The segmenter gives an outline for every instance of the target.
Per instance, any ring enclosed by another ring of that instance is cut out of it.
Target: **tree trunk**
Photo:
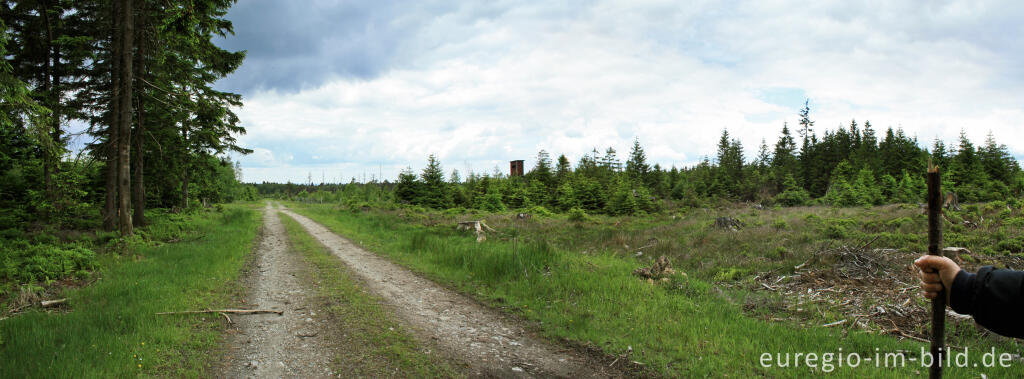
[[[144,107],[142,93],[144,86],[140,84],[140,90],[136,96],[137,125],[135,127],[135,145],[134,168],[132,190],[133,226],[144,226],[146,222],[144,214],[145,209],[144,168],[144,157],[143,153],[145,128],[144,123]],[[136,71],[135,76],[139,80],[145,77],[145,50],[147,43],[147,15],[148,9],[143,1],[137,30],[139,34],[137,41],[138,49],[136,53],[137,61],[135,67]]]
[[[54,102],[55,98],[53,94],[54,88],[52,81],[54,77],[53,73],[55,60],[52,60],[53,56],[53,46],[54,38],[53,27],[50,21],[49,12],[49,1],[41,1],[39,11],[40,15],[43,19],[46,31],[46,55],[44,61],[44,70],[42,83],[42,91],[45,95],[47,100],[45,105],[51,109],[55,129],[59,129],[59,114],[57,114]],[[54,160],[52,156],[53,150],[47,148],[47,152],[44,156],[43,168],[44,178],[44,186],[48,201],[52,202],[55,198],[54,193],[53,177],[55,169]]]
[[[117,196],[118,186],[118,150],[119,100],[118,96],[120,88],[119,78],[120,56],[119,52],[121,45],[120,31],[118,27],[120,1],[113,1],[111,5],[111,41],[110,45],[111,85],[111,95],[109,101],[107,118],[109,122],[108,129],[108,138],[106,149],[107,168],[105,182],[106,193],[103,214],[103,228],[108,231],[112,231],[117,227],[118,219],[118,200]]]
[[[133,41],[134,33],[132,0],[121,0],[120,31],[121,36],[120,57],[119,79],[120,91],[118,98],[119,104],[118,128],[119,133],[118,156],[118,184],[120,232],[122,236],[133,234],[132,220],[129,213],[130,203],[130,138],[132,114],[132,87]]]
[[[186,163],[183,170],[182,191],[182,209],[187,209],[189,205],[189,182],[190,180],[188,164]]]
[[[133,222],[134,226],[144,226],[146,223],[144,214],[145,206],[145,195],[143,175],[144,173],[143,167],[144,163],[143,148],[143,136],[145,132],[143,121],[143,103],[141,97],[137,101],[138,123],[135,129],[135,145],[134,172],[132,188]]]
[[[183,148],[182,171],[182,185],[181,189],[182,199],[182,209],[188,209],[189,203],[189,192],[190,170],[189,139],[187,122],[182,123]]]

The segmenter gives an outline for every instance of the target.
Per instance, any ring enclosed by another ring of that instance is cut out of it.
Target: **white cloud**
[[[1017,154],[1024,153],[1017,126],[1024,117],[1024,79],[1013,76],[1022,60],[1021,50],[995,44],[983,30],[968,33],[963,25],[984,26],[986,20],[1003,17],[1001,5],[951,1],[942,6],[909,2],[888,2],[884,4],[743,2],[723,9],[720,4],[637,3],[630,1],[563,7],[537,3],[475,18],[472,8],[438,17],[403,43],[406,63],[371,79],[336,79],[297,93],[259,92],[246,95],[246,107],[238,111],[249,133],[240,141],[258,152],[242,159],[248,180],[294,180],[295,170],[381,171],[392,179],[403,166],[422,167],[428,154],[436,153],[446,168],[490,173],[495,165],[505,170],[509,159],[532,159],[540,149],[575,160],[593,148],[615,147],[624,160],[634,137],[639,138],[650,160],[664,166],[693,164],[705,155],[712,155],[722,127],[742,141],[751,159],[763,137],[773,144],[783,121],[795,122],[797,110],[765,101],[762,90],[775,87],[801,89],[811,98],[812,114],[819,129],[869,119],[876,128],[901,127],[928,145],[935,136],[951,141],[963,127],[978,144],[990,129]]]

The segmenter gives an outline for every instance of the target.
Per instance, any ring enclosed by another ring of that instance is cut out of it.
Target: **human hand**
[[[953,280],[961,269],[957,264],[950,259],[942,256],[930,255],[924,255],[913,262],[921,271],[920,276],[923,295],[929,299],[935,299],[939,292],[945,289],[946,303],[948,305]]]

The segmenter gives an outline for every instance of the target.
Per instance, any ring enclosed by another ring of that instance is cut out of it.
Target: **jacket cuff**
[[[966,315],[970,315],[974,313],[974,284],[976,275],[961,269],[954,278],[950,291],[950,307],[957,313]]]

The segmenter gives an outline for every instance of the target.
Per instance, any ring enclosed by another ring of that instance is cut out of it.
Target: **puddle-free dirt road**
[[[407,323],[420,338],[430,338],[454,357],[468,363],[473,375],[507,377],[605,377],[622,375],[610,371],[586,354],[542,340],[523,329],[516,321],[469,298],[438,285],[357,246],[308,218],[283,208],[282,212],[293,218],[348,266],[351,272],[363,280],[368,290],[384,299],[399,318]]]
[[[336,377],[330,366],[331,346],[324,338],[330,335],[323,330],[330,326],[317,316],[318,312],[304,294],[311,290],[305,287],[298,277],[306,266],[299,255],[290,253],[287,235],[276,210],[268,203],[263,216],[263,236],[255,254],[256,263],[247,280],[252,291],[247,303],[252,308],[283,311],[283,315],[271,314],[260,314],[231,316],[235,324],[234,334],[229,337],[228,349],[220,375],[232,378],[313,378]]]

